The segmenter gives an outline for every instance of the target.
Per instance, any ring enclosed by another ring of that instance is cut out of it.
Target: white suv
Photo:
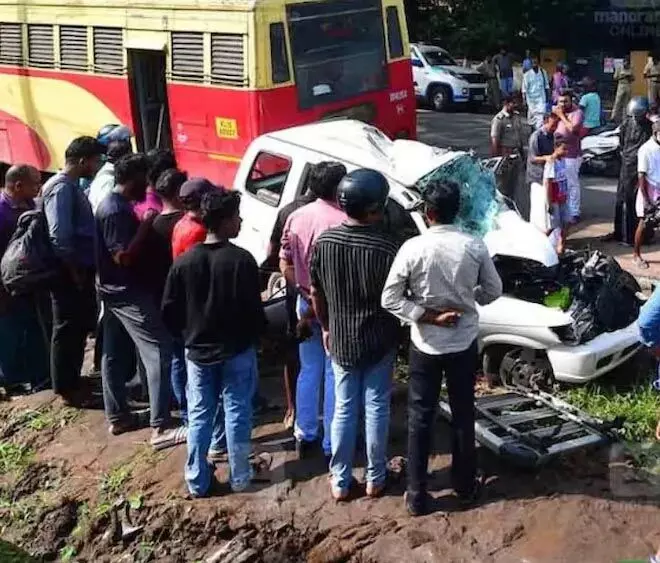
[[[447,109],[453,104],[471,104],[479,106],[485,103],[487,86],[484,76],[479,72],[473,69],[460,66],[447,51],[439,47],[425,44],[411,44],[411,60],[414,84],[416,96],[428,102],[435,111],[442,111]]]

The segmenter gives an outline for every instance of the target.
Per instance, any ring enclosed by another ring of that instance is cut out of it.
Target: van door
[[[154,149],[172,149],[172,140],[166,82],[166,59],[164,51],[135,49],[128,49],[128,73],[133,115],[133,122],[136,128],[135,135],[138,151],[145,152]]]
[[[302,193],[308,167],[305,159],[285,153],[281,144],[265,138],[263,141],[251,146],[244,157],[235,180],[234,188],[242,193],[241,208],[241,215],[243,222],[237,244],[250,252],[261,266],[266,261],[270,239],[279,211],[282,207],[291,202]]]

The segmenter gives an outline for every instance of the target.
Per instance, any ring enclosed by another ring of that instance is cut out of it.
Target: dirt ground
[[[248,494],[227,494],[204,500],[189,500],[182,478],[186,447],[155,454],[148,446],[149,430],[111,438],[100,410],[75,411],[62,407],[49,391],[0,403],[0,443],[25,446],[25,459],[0,452],[3,474],[0,478],[0,536],[40,560],[125,563],[153,561],[226,563],[285,562],[337,563],[342,562],[397,562],[598,563],[646,559],[660,547],[660,487],[641,482],[628,467],[610,462],[611,450],[585,452],[537,472],[523,472],[503,464],[491,454],[481,450],[479,459],[488,477],[485,500],[476,508],[460,512],[448,488],[447,425],[438,420],[436,446],[430,469],[436,513],[413,521],[402,506],[403,481],[393,482],[386,497],[376,501],[361,497],[344,506],[331,501],[323,459],[297,462],[290,435],[282,430],[280,409],[261,417],[254,432],[255,449],[272,455],[271,469]],[[401,385],[395,393],[390,455],[405,455],[405,388]],[[279,378],[269,377],[262,380],[262,393],[275,403],[279,395]],[[128,517],[123,509],[115,513],[112,506],[119,499],[127,499]],[[227,466],[218,466],[218,479],[227,482]],[[361,480],[363,463],[359,463],[355,475]],[[24,561],[20,559],[0,558],[4,561]]]

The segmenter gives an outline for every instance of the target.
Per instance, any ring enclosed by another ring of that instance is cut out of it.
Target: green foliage
[[[525,49],[537,50],[542,46],[551,46],[557,35],[566,29],[580,12],[587,12],[597,4],[595,0],[482,0],[410,0],[405,3],[411,37],[416,40],[439,39],[446,48],[455,53],[472,57],[481,57],[497,50],[497,45],[506,44],[514,52],[523,54]]]
[[[27,553],[7,542],[0,540],[0,560],[3,563],[37,563],[37,559],[34,558]]]
[[[32,460],[34,453],[31,448],[25,445],[8,442],[0,442],[0,475],[17,472],[23,470]]]
[[[563,393],[563,398],[570,403],[594,416],[602,419],[609,420],[619,417],[624,418],[623,438],[632,442],[643,442],[653,438],[660,411],[660,393],[654,391],[647,381],[642,381],[631,389],[623,391],[613,385],[607,386],[602,386],[595,384],[575,388]]]

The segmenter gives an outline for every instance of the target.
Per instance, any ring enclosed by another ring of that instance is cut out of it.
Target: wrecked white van
[[[421,196],[415,186],[421,178],[466,154],[461,152],[446,151],[410,140],[392,141],[377,129],[357,121],[341,120],[313,124],[270,133],[257,138],[248,148],[234,181],[234,189],[243,193],[241,208],[243,227],[237,243],[250,251],[261,265],[265,262],[271,235],[279,209],[302,194],[311,164],[329,160],[341,161],[349,170],[364,167],[380,170],[388,179],[391,187],[388,209],[389,226],[405,239],[427,229],[421,210]],[[480,348],[484,355],[484,367],[487,372],[501,376],[505,382],[529,386],[550,384],[554,382],[581,383],[600,377],[632,357],[639,349],[636,326],[633,321],[618,330],[582,332],[578,338],[574,329],[578,320],[574,312],[559,310],[520,296],[513,291],[480,310]],[[510,267],[512,263],[530,266],[551,274],[561,267],[559,259],[548,239],[501,200],[491,228],[483,237],[492,257]],[[507,272],[499,271],[507,288]]]

